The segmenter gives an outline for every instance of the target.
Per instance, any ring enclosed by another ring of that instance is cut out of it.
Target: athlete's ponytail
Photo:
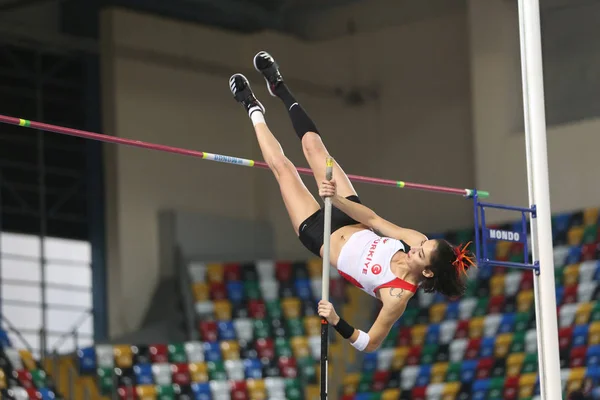
[[[461,246],[455,247],[445,240],[436,239],[437,245],[431,256],[432,263],[429,267],[434,276],[425,279],[421,286],[426,293],[438,292],[450,298],[456,298],[464,295],[466,288],[466,280],[468,269],[475,266],[472,255],[467,249],[469,242],[461,248]]]

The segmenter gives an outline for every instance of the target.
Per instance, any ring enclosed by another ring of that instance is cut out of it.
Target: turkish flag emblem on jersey
[[[376,264],[372,266],[371,271],[374,275],[377,275],[381,273],[382,269],[380,265],[378,264]]]

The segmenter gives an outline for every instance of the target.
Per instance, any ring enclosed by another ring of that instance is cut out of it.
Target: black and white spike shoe
[[[236,101],[242,104],[250,116],[255,111],[261,111],[264,115],[265,111],[264,106],[259,102],[255,96],[247,79],[244,75],[238,73],[232,76],[229,81],[230,89]]]
[[[262,74],[266,82],[269,93],[274,97],[277,97],[275,90],[278,85],[284,82],[283,78],[280,72],[278,65],[272,56],[268,53],[264,51],[260,51],[260,52],[256,54],[253,60],[254,66],[256,70]]]

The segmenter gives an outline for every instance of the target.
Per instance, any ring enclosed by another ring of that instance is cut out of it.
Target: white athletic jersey
[[[338,258],[337,267],[339,274],[352,284],[375,298],[378,289],[390,287],[405,289],[416,293],[417,286],[398,278],[391,270],[391,258],[399,251],[407,252],[411,249],[406,243],[400,240],[379,236],[370,230],[363,230],[353,234],[343,247]]]

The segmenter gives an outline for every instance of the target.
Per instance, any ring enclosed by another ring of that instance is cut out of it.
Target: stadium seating
[[[47,400],[59,398],[53,383],[49,378],[44,370],[28,350],[18,350],[14,348],[6,332],[0,329],[0,398],[22,400],[34,399]]]
[[[460,393],[470,393],[463,398],[482,399],[530,399],[539,395],[536,323],[534,309],[533,274],[519,270],[487,267],[475,271],[469,281],[466,296],[456,301],[447,301],[440,296],[420,292],[410,303],[405,314],[391,331],[381,348],[363,361],[361,374],[348,377],[342,389],[343,398],[379,398],[448,399],[462,398]],[[581,387],[584,379],[589,378],[600,385],[600,289],[597,283],[600,278],[600,228],[597,208],[580,212],[553,215],[554,254],[563,395]],[[496,242],[488,248],[494,258],[502,260],[522,261],[522,247],[511,243]],[[445,237],[455,242],[464,243],[472,239],[465,231],[448,233]],[[425,311],[429,321],[417,323],[416,317]],[[379,360],[388,358],[391,353],[391,365]],[[503,228],[511,229],[509,223]]]

